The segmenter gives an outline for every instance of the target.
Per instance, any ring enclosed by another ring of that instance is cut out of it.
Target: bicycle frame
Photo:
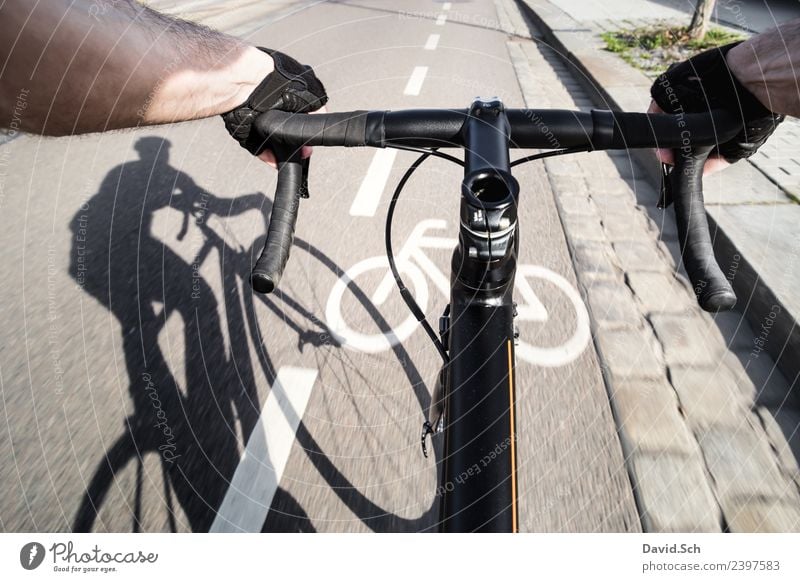
[[[509,125],[502,103],[493,101],[474,102],[469,120],[464,127],[464,140],[466,145],[465,176],[462,186],[461,217],[458,245],[453,254],[449,321],[445,338],[450,356],[444,398],[444,464],[439,491],[442,495],[440,530],[447,532],[517,532],[518,526],[516,458],[514,348],[514,305],[512,296],[518,247],[517,210],[518,184],[510,174],[508,145]]]

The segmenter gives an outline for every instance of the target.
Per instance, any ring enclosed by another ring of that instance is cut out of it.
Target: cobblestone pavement
[[[646,182],[635,178],[634,161],[623,152],[581,154],[544,161],[555,195],[583,295],[591,312],[594,341],[601,361],[645,531],[750,531],[800,531],[800,471],[796,459],[800,451],[797,435],[800,417],[785,401],[789,386],[766,353],[758,351],[753,340],[758,336],[738,313],[710,315],[697,308],[689,285],[677,262],[676,228],[671,217],[655,209],[657,194]],[[557,55],[541,44],[516,39],[508,44],[529,107],[590,108],[592,103]],[[511,32],[522,31],[513,10],[508,9]]]

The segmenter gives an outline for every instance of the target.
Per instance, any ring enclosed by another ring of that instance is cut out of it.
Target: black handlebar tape
[[[690,144],[707,144],[723,143],[733,138],[741,130],[742,123],[731,113],[721,110],[715,110],[708,113],[690,113],[679,115],[607,112],[594,112],[595,115],[602,114],[612,116],[616,127],[610,144],[596,144],[596,149],[618,149],[652,147],[654,143],[663,148],[679,148],[686,147]]]
[[[304,169],[305,164],[299,159],[299,152],[287,161],[278,163],[277,185],[264,248],[251,274],[251,285],[255,291],[266,294],[271,292],[278,286],[290,254],[302,191],[305,180]]]
[[[680,150],[675,150],[675,167],[670,174],[678,232],[683,262],[699,304],[705,310],[711,312],[730,310],[736,304],[736,295],[715,259],[709,228],[704,206],[702,183],[703,166],[714,146],[694,147],[688,155]]]
[[[260,115],[256,120],[255,125],[263,139],[273,147],[274,145],[290,147],[295,149],[302,145],[359,147],[367,145],[366,137],[367,133],[368,111],[320,114],[298,114],[273,110]]]
[[[720,110],[704,113],[676,115],[599,111],[586,112],[552,109],[508,109],[507,114],[510,128],[509,147],[552,149],[587,146],[597,150],[654,147],[680,148],[688,144],[708,144],[723,143],[736,135],[742,124],[730,113]],[[462,128],[468,114],[467,110],[422,110],[371,112],[367,114],[368,119],[366,145],[381,147],[395,144],[422,147],[464,147]]]
[[[418,109],[414,110],[387,111],[382,114],[382,143],[373,143],[374,138],[380,137],[376,134],[368,135],[369,145],[376,145],[382,147],[389,145],[403,145],[411,147],[460,147],[464,145],[462,129],[467,118],[468,111],[464,109]]]
[[[375,122],[368,125],[367,145],[381,147],[389,145],[403,145],[417,147],[464,147],[463,128],[470,110],[462,109],[418,109],[418,110],[385,111],[379,119],[374,111],[367,116]],[[592,114],[585,112],[563,110],[507,109],[510,130],[509,148],[558,148],[588,145],[592,137]],[[370,129],[382,126],[382,135],[380,140],[378,132]]]
[[[508,109],[507,113],[510,127],[509,147],[550,149],[587,146],[594,150],[659,147],[677,148],[689,145],[724,143],[737,134],[742,124],[732,114],[722,111],[674,115],[601,111],[583,112],[564,110]],[[321,114],[297,114],[279,111],[270,111],[258,116],[255,126],[269,147],[297,148],[303,144],[312,145],[356,147],[360,146],[383,147],[394,145],[422,147],[464,147],[462,130],[468,114],[467,109],[418,109],[395,111],[361,111]]]
[[[508,117],[510,129],[510,147],[527,148],[556,149],[571,147],[580,147],[587,146],[591,140],[592,134],[592,118],[591,113],[567,110],[549,109],[545,110],[527,109],[511,109],[506,112]]]

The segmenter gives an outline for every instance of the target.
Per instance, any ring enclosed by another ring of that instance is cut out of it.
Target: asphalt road
[[[334,291],[340,275],[368,258],[383,256],[383,221],[393,186],[414,155],[402,151],[393,160],[371,150],[317,150],[312,161],[311,198],[302,203],[297,242],[279,293],[266,298],[252,295],[246,279],[262,240],[276,174],[235,147],[217,118],[162,128],[62,139],[20,138],[0,147],[4,162],[0,247],[7,274],[0,281],[0,484],[0,529],[7,531],[419,531],[436,529],[436,458],[423,458],[418,440],[438,368],[437,353],[420,329],[391,349],[380,349],[380,337],[368,340],[369,352],[344,346],[330,327],[337,311],[351,329],[365,335],[379,334],[378,320],[397,327],[409,314],[395,291],[379,306],[347,289],[337,301]],[[521,184],[522,264],[536,266],[526,279],[545,311],[532,304],[520,334],[530,349],[517,361],[518,395],[520,526],[523,531],[627,531],[641,528],[596,355],[570,293],[576,281],[543,165],[534,162],[514,173]],[[250,42],[277,48],[312,64],[329,89],[330,110],[466,107],[475,96],[499,95],[510,108],[524,105],[493,1],[353,0],[310,4],[246,34]],[[399,250],[424,220],[432,220],[424,240],[406,247],[428,290],[427,314],[435,322],[447,302],[435,281],[449,272],[448,239],[455,237],[461,169],[434,159],[411,180],[397,211],[394,242]],[[370,299],[387,271],[376,267],[353,277]]]

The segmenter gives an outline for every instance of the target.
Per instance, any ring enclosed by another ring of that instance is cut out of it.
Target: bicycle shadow
[[[142,526],[141,487],[143,457],[148,453],[158,454],[164,477],[163,503],[169,530],[177,531],[177,502],[192,531],[209,531],[239,461],[237,421],[242,435],[248,439],[259,417],[261,407],[255,389],[254,367],[248,347],[247,333],[254,328],[252,298],[243,293],[246,310],[239,309],[237,278],[249,270],[250,255],[215,239],[207,225],[210,215],[234,216],[270,203],[261,192],[227,201],[200,188],[187,174],[169,165],[169,140],[146,136],[135,143],[140,159],[122,164],[108,172],[98,192],[80,207],[70,225],[74,235],[69,272],[79,286],[113,314],[121,328],[124,357],[133,409],[121,436],[98,465],[74,520],[74,531],[90,531],[95,527],[98,513],[110,489],[116,486],[117,474],[132,461],[138,462],[136,497],[132,504],[132,530],[139,531]],[[180,241],[187,233],[190,218],[204,229],[204,240],[190,241],[197,248],[195,262],[189,263],[152,234],[154,214],[165,207],[183,212],[183,224],[176,236]],[[158,336],[173,313],[183,321],[185,381],[179,383],[158,343]],[[198,270],[214,245],[219,252],[226,321],[220,319],[215,291]],[[302,529],[312,529],[302,508],[295,502],[289,504]],[[267,354],[259,350],[260,363],[271,383],[275,372]],[[230,348],[226,348],[222,325],[227,326]]]
[[[434,531],[438,524],[439,505],[437,499],[417,518],[403,518],[377,505],[359,490],[336,466],[310,432],[305,422],[301,421],[298,426],[296,437],[312,464],[339,499],[366,525],[375,532],[419,532]],[[391,352],[402,365],[402,369],[422,411],[428,411],[431,404],[431,396],[419,370],[402,342],[391,347]],[[384,334],[393,329],[365,291],[351,280],[347,288]],[[275,514],[271,512],[263,531],[276,532],[286,530],[289,505],[282,505],[280,501],[273,504],[273,509],[279,510]],[[333,272],[339,275],[343,272],[334,261],[320,250],[302,239],[296,238],[295,245],[309,254]],[[434,437],[432,444],[432,456],[438,472],[443,462],[443,437],[440,433]],[[347,355],[339,355],[339,361],[346,359]]]
[[[69,273],[79,286],[113,314],[119,324],[133,410],[124,423],[123,432],[96,467],[73,521],[74,532],[110,529],[98,517],[111,492],[123,491],[119,474],[136,462],[136,490],[131,501],[113,512],[130,512],[131,531],[148,529],[209,531],[240,460],[239,441],[249,441],[262,410],[255,387],[258,366],[272,385],[277,373],[261,339],[254,302],[259,300],[298,334],[298,349],[325,341],[333,335],[313,314],[283,292],[269,298],[239,291],[242,280],[247,281],[254,256],[263,247],[263,234],[247,248],[235,248],[208,226],[210,216],[232,217],[254,209],[268,217],[270,200],[261,192],[224,200],[198,186],[189,175],[169,165],[169,140],[146,136],[134,144],[140,159],[121,164],[107,173],[97,193],[80,206],[69,225],[73,234]],[[417,520],[402,519],[375,505],[341,474],[301,421],[296,437],[317,470],[351,511],[373,529],[387,531],[420,531],[434,521],[436,503]],[[307,512],[289,492],[277,489],[263,531],[315,531]],[[179,241],[199,228],[203,236],[191,241],[193,260],[178,255],[165,241],[153,236],[154,216],[164,209],[182,212],[182,227],[173,236]],[[163,491],[156,503],[163,521],[152,527],[153,499],[143,499],[144,457],[157,454],[163,477]],[[174,314],[183,322],[183,355],[168,361],[159,344],[159,335]],[[421,377],[404,348],[394,349],[424,411],[430,399]],[[220,258],[220,281],[216,284],[200,275],[200,267],[215,248]],[[342,270],[318,249],[299,239],[295,243],[338,275]],[[367,297],[357,289],[356,295],[382,327],[388,327]],[[175,359],[185,362],[185,379],[178,378],[169,364]],[[222,289],[224,319],[214,289]],[[248,340],[256,347],[253,357]]]

